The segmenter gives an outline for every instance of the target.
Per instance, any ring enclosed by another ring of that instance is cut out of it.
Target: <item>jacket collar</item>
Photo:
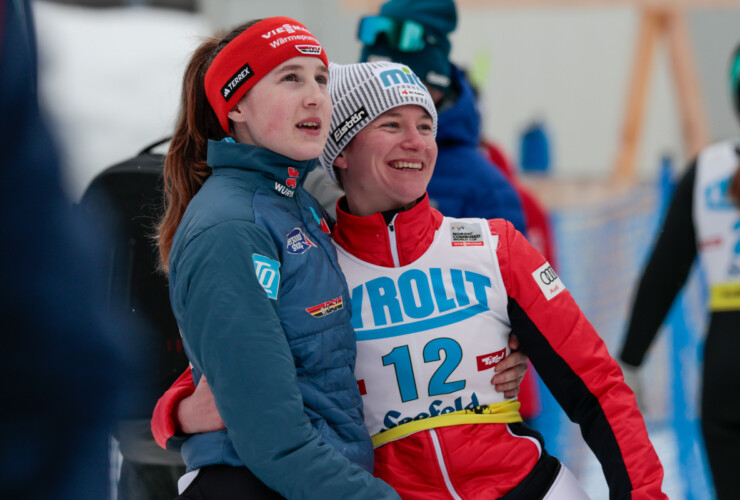
[[[408,210],[398,212],[392,222],[393,232],[381,212],[365,217],[357,217],[345,211],[344,198],[337,205],[337,221],[332,234],[336,243],[351,254],[364,261],[384,267],[394,267],[391,251],[391,238],[395,238],[400,265],[404,266],[412,263],[423,255],[431,244],[443,218],[442,214],[430,206],[428,195],[425,195],[415,206]]]
[[[207,164],[215,171],[220,168],[236,168],[260,172],[263,177],[280,184],[291,191],[302,185],[308,173],[316,167],[319,159],[314,159],[306,161],[297,161],[263,148],[247,144],[222,141],[208,140]]]

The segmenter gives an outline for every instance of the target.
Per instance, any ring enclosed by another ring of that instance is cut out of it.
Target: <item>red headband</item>
[[[306,56],[319,57],[328,68],[328,60],[319,42],[304,25],[288,17],[272,17],[261,21],[248,28],[225,46],[215,58],[206,73],[205,80],[205,89],[207,98],[223,129],[229,134],[228,113],[251,88],[274,68],[293,57]]]

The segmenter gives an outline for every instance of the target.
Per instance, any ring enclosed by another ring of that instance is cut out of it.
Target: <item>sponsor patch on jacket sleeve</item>
[[[275,300],[278,298],[278,294],[280,281],[280,262],[258,254],[253,254],[252,256],[257,278],[260,284],[269,298]]]
[[[565,290],[565,286],[553,269],[549,262],[547,262],[531,274],[540,288],[547,300],[549,301],[560,293]]]

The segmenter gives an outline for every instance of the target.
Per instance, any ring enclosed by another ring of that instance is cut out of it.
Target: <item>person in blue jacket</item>
[[[127,340],[124,322],[112,320],[102,299],[105,282],[96,258],[96,237],[86,219],[65,195],[62,182],[63,164],[37,98],[35,36],[30,2],[0,2],[0,147],[3,153],[0,205],[4,216],[0,222],[0,257],[3,263],[2,296],[4,375],[0,421],[6,431],[0,455],[0,479],[5,497],[32,500],[95,500],[106,498],[110,490],[109,433],[119,413],[126,410],[131,393],[126,389],[140,374],[132,357],[134,350]]]
[[[166,211],[157,231],[162,266],[169,274],[171,302],[196,383],[205,375],[227,429],[190,436],[181,446],[188,472],[180,480],[181,498],[336,498],[379,499],[399,497],[386,483],[373,477],[373,446],[363,423],[361,396],[353,373],[356,353],[354,332],[351,327],[349,291],[330,241],[330,224],[321,206],[302,186],[307,173],[315,167],[330,131],[331,103],[327,88],[328,62],[322,46],[303,24],[283,16],[244,23],[220,39],[209,39],[196,49],[185,71],[181,111],[165,163]]]
[[[479,152],[481,121],[473,89],[459,68],[449,60],[451,46],[448,36],[457,26],[457,11],[453,0],[429,0],[422,2],[410,0],[390,0],[382,5],[377,16],[367,16],[361,19],[358,29],[358,38],[363,44],[360,61],[390,60],[405,64],[423,80],[434,100],[438,113],[438,130],[437,141],[439,152],[435,171],[428,188],[431,203],[446,216],[457,217],[503,218],[512,222],[516,229],[526,235],[525,220],[520,199],[514,188],[504,175]]]

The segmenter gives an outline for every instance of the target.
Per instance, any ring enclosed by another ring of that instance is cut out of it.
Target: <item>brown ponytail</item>
[[[204,85],[205,75],[216,55],[232,40],[259,20],[252,20],[237,27],[221,38],[207,38],[193,53],[184,74],[180,110],[168,153],[165,160],[164,173],[165,185],[164,200],[165,212],[157,227],[157,235],[161,269],[166,273],[169,269],[169,256],[175,232],[189,203],[212,172],[207,163],[207,144],[209,139],[219,140],[227,136],[207,100]]]

